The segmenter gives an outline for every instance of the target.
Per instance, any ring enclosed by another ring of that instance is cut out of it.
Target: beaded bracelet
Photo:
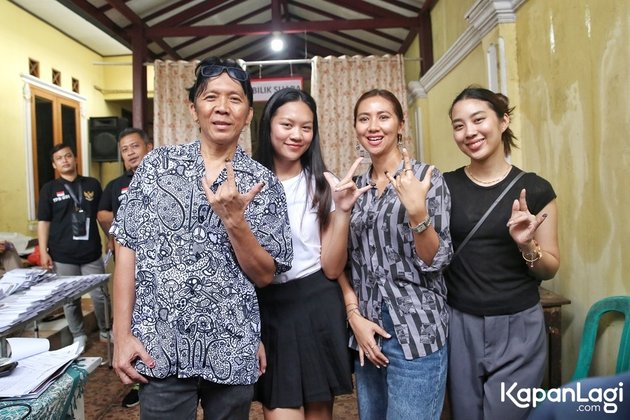
[[[535,246],[534,250],[532,251],[525,252],[521,250],[522,256],[525,261],[530,268],[533,268],[535,262],[541,259],[542,259],[542,251],[539,245],[535,239],[532,239],[533,242]]]

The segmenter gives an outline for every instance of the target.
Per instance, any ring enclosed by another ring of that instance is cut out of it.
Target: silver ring
[[[369,352],[365,352],[366,357],[369,357],[370,353]]]

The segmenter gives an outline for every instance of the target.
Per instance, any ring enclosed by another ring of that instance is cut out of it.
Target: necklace
[[[468,165],[464,168],[465,172],[471,179],[480,184],[484,185],[488,185],[495,184],[501,181],[508,175],[512,168],[512,165],[509,165],[505,173],[504,173],[499,177],[493,180],[487,181],[481,180],[477,178],[472,174]]]

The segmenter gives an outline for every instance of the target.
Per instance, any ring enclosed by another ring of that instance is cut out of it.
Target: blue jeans
[[[148,384],[141,384],[139,392],[140,408],[140,420],[167,419],[183,419],[192,420],[196,419],[197,406],[200,400],[205,420],[248,420],[255,385],[229,385],[219,384],[198,378],[178,378],[173,376],[162,379],[148,377]]]
[[[432,420],[439,419],[442,411],[445,392],[447,372],[447,359],[448,351],[446,346],[431,355],[410,360],[405,359],[401,345],[397,341],[393,323],[385,305],[382,312],[384,328],[393,338],[382,340],[382,351],[390,361],[388,367],[377,369],[369,360],[361,367],[357,358],[355,362],[355,370],[359,411],[359,417],[363,420],[402,420],[406,419],[415,420]]]

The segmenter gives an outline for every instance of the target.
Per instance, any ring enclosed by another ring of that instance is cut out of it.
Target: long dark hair
[[[265,105],[259,126],[258,147],[255,158],[266,167],[275,172],[274,163],[274,151],[271,141],[271,121],[278,109],[286,103],[300,101],[306,104],[313,114],[313,137],[310,146],[300,158],[301,165],[305,172],[308,196],[312,198],[312,206],[317,208],[317,215],[321,226],[328,224],[332,198],[330,187],[323,174],[327,169],[322,157],[320,140],[318,128],[317,109],[314,99],[306,92],[293,88],[285,88],[274,93]],[[310,190],[314,179],[315,191]]]
[[[449,110],[449,117],[452,121],[452,114],[453,108],[457,102],[467,99],[475,99],[487,102],[489,106],[496,114],[499,120],[503,119],[506,114],[511,117],[515,107],[510,107],[508,97],[500,93],[496,93],[490,90],[475,85],[471,85],[464,89],[454,100]],[[509,156],[512,147],[518,148],[516,141],[516,137],[509,126],[506,129],[502,134],[502,141],[504,148],[504,156]]]

